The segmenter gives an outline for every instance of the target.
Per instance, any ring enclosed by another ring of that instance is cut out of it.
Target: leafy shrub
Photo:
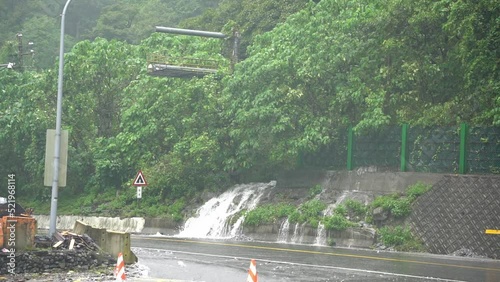
[[[417,182],[417,183],[408,187],[406,194],[408,198],[412,199],[413,202],[417,197],[418,197],[424,194],[432,188],[432,185],[425,184],[421,182]]]
[[[327,245],[330,246],[335,246],[336,244],[335,240],[334,239],[329,237],[328,239],[327,237]]]
[[[183,217],[183,216],[182,212],[186,205],[184,198],[180,198],[180,199],[175,200],[173,204],[168,206],[168,214],[171,215],[174,220],[179,222],[182,221]]]
[[[313,228],[318,228],[319,224],[319,220],[316,218],[312,218],[308,219],[308,221],[309,225]]]
[[[291,215],[295,210],[296,212],[296,207],[293,206],[289,204],[280,203],[282,204],[275,205],[274,208],[274,212],[275,216],[277,219],[287,217]]]
[[[302,217],[301,219],[301,212],[300,214],[299,210],[296,210],[294,211],[290,214],[289,219],[288,217],[290,223],[302,223],[301,221]]]
[[[400,196],[397,194],[393,194],[389,195],[377,196],[371,204],[372,208],[375,208],[382,207],[384,210],[391,211],[394,205],[395,201],[397,201],[398,200]]]
[[[417,239],[413,236],[409,228],[400,226],[393,227],[387,226],[388,227],[383,227],[378,230],[380,235],[381,240],[384,245],[393,247],[397,250],[402,251],[423,251],[424,247],[422,243]]]
[[[336,213],[335,212],[332,216],[328,216],[323,219],[325,229],[330,230],[342,231],[348,228],[349,227],[355,226],[355,223],[351,222],[344,217],[343,215]]]
[[[251,226],[257,226],[261,224],[265,224],[277,222],[276,221],[281,218],[288,217],[293,214],[296,210],[296,208],[288,204],[282,204],[275,205],[266,205],[258,207],[252,210],[246,212],[245,215],[244,225]]]
[[[318,184],[314,186],[309,189],[309,193],[308,195],[309,199],[315,198],[314,197],[322,192],[322,188],[321,185]]]
[[[345,206],[343,205],[338,205],[333,212],[335,214],[337,214],[345,217],[346,216],[348,215],[348,212]]]
[[[394,201],[391,210],[390,210],[392,215],[396,217],[404,217],[410,214],[411,210],[411,200],[405,197]]]
[[[258,207],[252,210],[248,211],[245,215],[244,225],[251,226],[257,226],[261,224],[263,224],[270,223],[272,214],[272,212],[269,205],[265,205],[267,206]]]
[[[381,207],[385,210],[390,212],[393,216],[398,217],[403,217],[408,215],[411,211],[411,201],[405,197],[401,197],[397,194],[390,195],[386,195],[378,197],[371,203],[373,208]]]
[[[303,219],[302,222],[306,221],[310,223],[314,220],[319,220],[322,215],[322,211],[326,208],[326,204],[318,200],[311,200],[302,204],[299,208],[299,210]]]
[[[363,218],[366,216],[367,208],[364,204],[358,201],[350,199],[349,199],[345,201],[345,205],[351,214],[358,217]]]
[[[322,211],[326,208],[326,204],[318,200],[313,200],[308,201],[304,203],[296,209],[293,210],[288,213],[288,218],[291,223],[301,223],[308,222],[312,227],[317,227],[321,219],[322,215]]]
[[[395,194],[387,195],[376,197],[372,203],[372,208],[382,207],[385,210],[390,212],[393,216],[398,217],[404,217],[410,214],[411,210],[411,205],[416,199],[418,197],[422,195],[426,192],[430,190],[432,186],[419,182],[407,188],[406,196],[399,194]]]

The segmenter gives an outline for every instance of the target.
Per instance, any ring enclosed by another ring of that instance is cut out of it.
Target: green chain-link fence
[[[352,170],[359,167],[374,166],[380,169],[395,171],[407,171],[445,173],[476,174],[500,174],[500,127],[469,127],[466,123],[456,127],[426,127],[410,126],[405,124],[401,126],[389,126],[369,132],[357,133],[350,128],[345,138],[336,144],[324,148],[318,153],[301,157],[305,164],[312,164],[335,169],[345,168]]]

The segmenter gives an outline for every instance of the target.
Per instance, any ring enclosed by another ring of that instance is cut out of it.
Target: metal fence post
[[[407,151],[407,140],[408,124],[403,124],[402,127],[401,138],[401,142],[400,163],[400,170],[401,172],[405,172],[407,168],[407,157],[406,159]]]
[[[466,123],[462,123],[460,129],[460,143],[459,164],[459,173],[462,174],[466,174],[466,168],[467,170],[466,163],[466,152],[468,132],[468,126]]]
[[[351,125],[348,130],[347,151],[347,170],[349,170],[349,171],[353,169],[352,159],[353,155],[353,129]]]

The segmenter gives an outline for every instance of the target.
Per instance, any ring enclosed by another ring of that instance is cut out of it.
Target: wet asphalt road
[[[132,247],[139,259],[139,263],[149,268],[149,277],[168,279],[177,279],[186,281],[229,282],[246,281],[250,259],[256,259],[259,282],[298,281],[476,281],[500,282],[500,261],[496,260],[422,254],[387,252],[367,250],[336,248],[320,246],[285,244],[257,242],[223,241],[146,236],[132,236]]]

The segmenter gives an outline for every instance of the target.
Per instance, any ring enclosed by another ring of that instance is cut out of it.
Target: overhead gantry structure
[[[149,74],[154,76],[169,77],[185,78],[202,77],[206,75],[216,73],[218,70],[218,66],[216,60],[208,60],[189,58],[174,58],[156,54],[148,55],[147,61]],[[239,33],[235,31],[231,37],[222,33],[185,29],[156,26],[155,32],[159,32],[192,36],[208,37],[222,39],[228,39],[233,38],[233,49],[231,53],[231,65],[234,65],[238,59],[237,52],[239,44]]]

